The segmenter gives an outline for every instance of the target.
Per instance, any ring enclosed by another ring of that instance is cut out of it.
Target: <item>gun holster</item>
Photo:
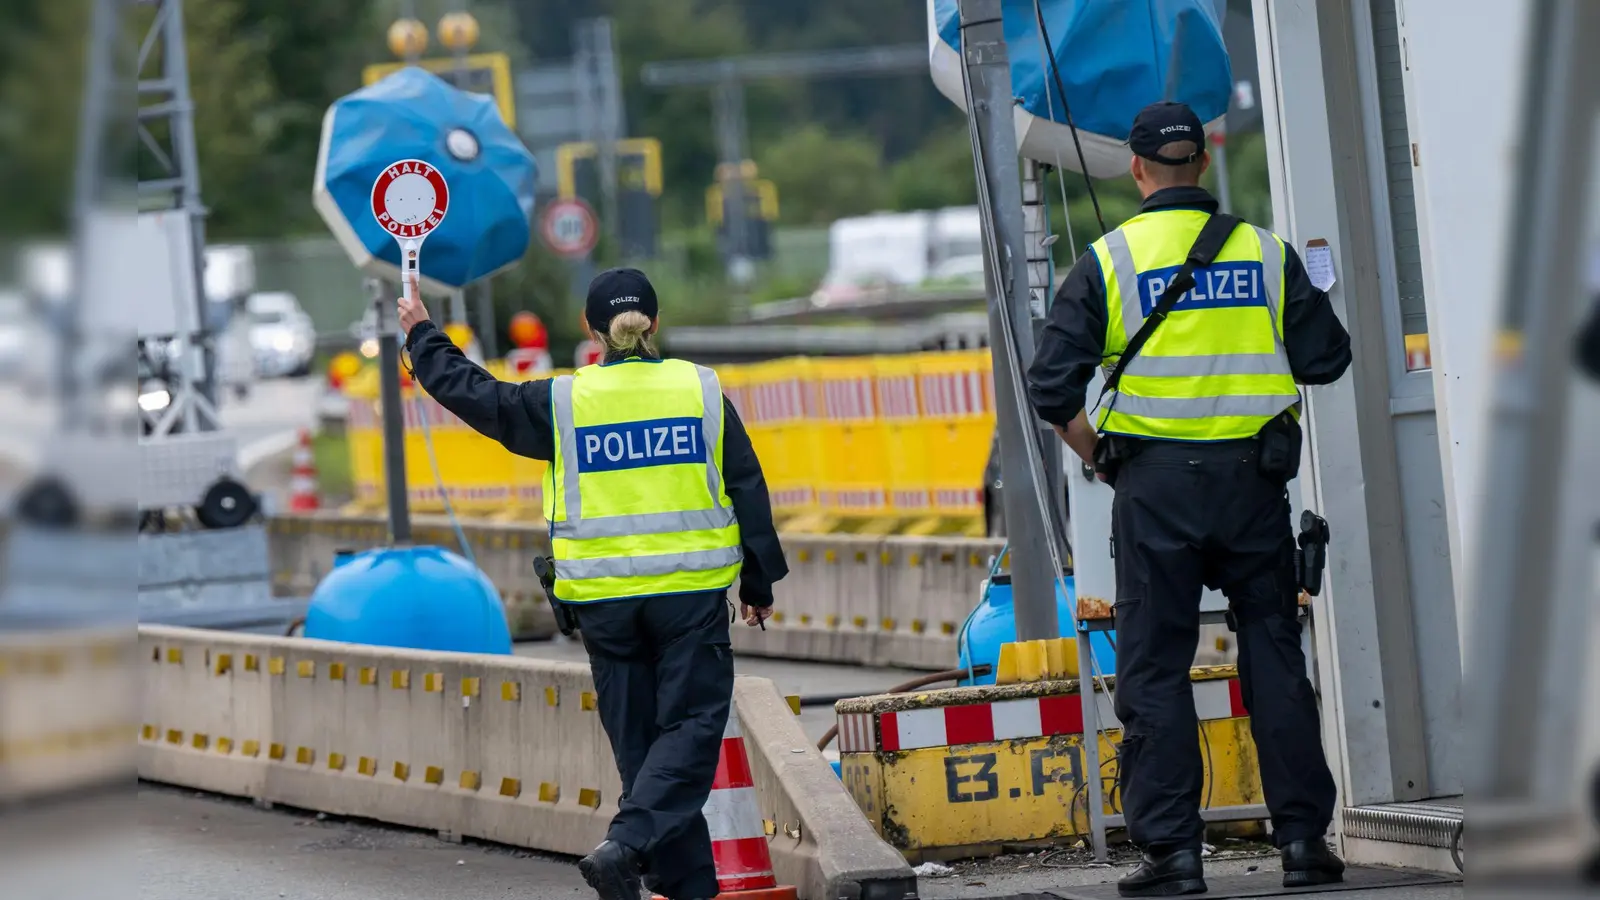
[[[1315,597],[1320,594],[1327,557],[1327,549],[1331,536],[1327,521],[1309,509],[1302,513],[1294,558],[1297,581],[1302,590]]]
[[[555,568],[553,559],[537,555],[533,561],[534,570],[545,592],[552,609],[557,627],[562,635],[570,638],[578,629],[577,616],[571,606],[558,600],[555,593]]]
[[[1141,441],[1117,435],[1102,435],[1096,445],[1093,456],[1094,471],[1103,476],[1107,484],[1114,488],[1119,471],[1126,462],[1137,456],[1143,446]]]

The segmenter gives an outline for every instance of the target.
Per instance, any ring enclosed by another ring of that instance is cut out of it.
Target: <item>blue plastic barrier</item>
[[[964,624],[959,634],[959,667],[969,669],[985,663],[997,669],[1001,644],[1016,642],[1017,636],[1010,574],[991,573],[990,578],[984,582],[983,598]],[[1061,637],[1075,637],[1074,627],[1076,599],[1074,578],[1067,575],[1057,587],[1057,613]],[[1114,632],[1092,633],[1090,642],[1097,673],[1101,675],[1113,675],[1115,667]],[[992,669],[991,674],[962,680],[961,685],[983,685],[996,683]]]
[[[500,596],[486,576],[463,557],[437,546],[382,548],[336,557],[335,566],[313,592],[307,614],[304,634],[308,638],[427,650],[501,654],[511,654],[511,637]]]

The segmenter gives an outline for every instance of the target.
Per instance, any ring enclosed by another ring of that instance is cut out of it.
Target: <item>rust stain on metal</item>
[[[1076,616],[1081,620],[1108,620],[1113,618],[1113,604],[1105,598],[1086,595],[1079,595],[1077,601]]]

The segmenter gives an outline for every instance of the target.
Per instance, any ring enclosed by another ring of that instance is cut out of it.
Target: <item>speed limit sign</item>
[[[541,220],[541,231],[546,245],[558,255],[575,258],[586,256],[595,248],[598,238],[598,224],[595,214],[587,204],[578,199],[563,199],[553,203],[546,208]]]

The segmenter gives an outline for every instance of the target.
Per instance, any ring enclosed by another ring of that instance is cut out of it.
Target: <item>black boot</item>
[[[634,853],[621,845],[607,839],[579,862],[579,870],[587,884],[596,891],[601,900],[640,900],[641,882],[639,861]]]
[[[1207,889],[1204,879],[1200,850],[1184,849],[1161,854],[1144,853],[1142,862],[1136,870],[1118,881],[1118,893],[1125,897],[1164,897],[1205,893]]]
[[[1342,882],[1345,865],[1328,847],[1325,840],[1319,838],[1314,840],[1289,842],[1280,849],[1283,873],[1283,887],[1290,888],[1323,885]]]

